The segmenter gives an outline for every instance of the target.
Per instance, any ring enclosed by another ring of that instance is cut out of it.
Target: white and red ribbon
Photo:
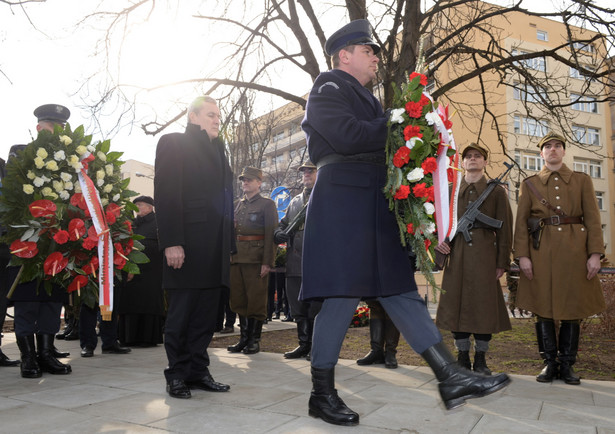
[[[443,119],[448,120],[448,107],[444,109],[441,104],[437,110],[433,110],[432,120],[434,121],[434,129],[439,133],[441,140],[437,152],[437,168],[433,175],[438,241],[440,243],[454,235],[457,224],[457,199],[459,187],[461,179],[461,173],[458,169],[459,157],[453,136],[452,131],[447,129],[444,123]],[[449,167],[453,167],[453,173],[452,190],[449,198],[448,176],[447,171]],[[453,158],[453,164],[449,165],[449,159],[447,152],[449,148],[455,150],[455,154]],[[430,95],[426,94],[426,96],[431,99]]]
[[[99,302],[102,320],[110,321],[112,312],[113,302],[113,246],[110,232],[98,191],[90,177],[88,176],[85,168],[82,168],[78,175],[79,180],[82,192],[98,236],[99,280]],[[88,157],[89,153],[82,155],[82,160]]]

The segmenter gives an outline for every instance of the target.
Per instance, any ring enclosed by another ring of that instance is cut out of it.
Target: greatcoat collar
[[[564,181],[567,185],[569,183],[572,175],[573,171],[564,164],[562,166],[558,171],[552,171],[545,166],[541,170],[537,175],[537,176],[544,185],[546,185],[551,175],[558,172],[560,176]]]

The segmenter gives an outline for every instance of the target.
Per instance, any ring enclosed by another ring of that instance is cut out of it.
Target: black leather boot
[[[578,347],[580,332],[580,324],[577,322],[562,321],[560,326],[559,339],[559,352],[558,357],[560,364],[559,377],[567,384],[576,385],[580,384],[580,377],[577,375],[572,367],[576,361],[576,356],[578,351]]]
[[[64,340],[65,337],[71,333],[74,327],[74,318],[71,316],[66,315],[65,319],[65,323],[64,327],[62,331],[56,334],[55,338],[59,340]]]
[[[248,336],[247,343],[245,347],[242,352],[245,354],[255,354],[260,352],[260,341],[263,323],[263,321],[252,318],[249,318],[247,328],[248,332]]]
[[[396,357],[398,342],[399,344],[400,333],[392,321],[388,317],[385,322],[385,333],[384,331],[385,339],[384,362],[386,368],[391,369],[395,369],[398,367],[398,363]]]
[[[371,351],[364,357],[357,360],[357,365],[364,365],[381,364],[385,363],[383,347],[384,341],[384,320],[379,318],[370,319],[370,343]]]
[[[37,360],[42,371],[57,375],[65,375],[70,374],[72,370],[70,365],[59,362],[54,355],[54,334],[37,334],[37,343],[38,349],[37,356],[38,354]]]
[[[537,382],[547,383],[551,382],[558,377],[559,371],[559,365],[557,361],[557,345],[555,327],[553,320],[540,320],[535,323],[537,339],[540,354],[544,361],[544,368],[536,378]]]
[[[313,387],[309,401],[309,415],[316,418],[320,418],[326,422],[338,425],[351,426],[359,424],[359,415],[347,407],[341,398],[339,397],[335,388],[334,373],[334,368],[328,369],[322,369],[311,367],[312,381]]]
[[[489,376],[493,373],[491,371],[488,367],[486,363],[486,356],[485,358],[486,353],[481,351],[476,351],[474,361],[473,368],[474,372],[475,372]]]
[[[433,370],[439,382],[438,386],[440,394],[447,409],[455,408],[464,404],[466,399],[481,397],[490,394],[503,388],[511,381],[508,375],[503,373],[495,376],[485,376],[468,370],[459,366],[459,365],[444,343],[441,342],[425,350],[421,355]]]
[[[297,320],[297,332],[299,345],[293,350],[288,352],[284,353],[284,358],[289,359],[295,359],[305,357],[308,355],[311,349],[311,338],[310,323],[309,319],[305,318],[301,318]]]
[[[245,317],[239,315],[239,323],[240,339],[238,343],[227,347],[227,351],[234,353],[241,352],[245,347],[247,343],[247,321]]]
[[[73,322],[73,327],[71,331],[64,336],[64,340],[70,341],[75,340],[79,340],[80,337],[79,332],[79,321],[76,317]]]
[[[42,376],[42,372],[37,360],[34,339],[34,335],[30,335],[26,336],[16,336],[16,340],[21,353],[21,376],[24,378],[38,378]]]
[[[458,351],[457,358],[457,362],[460,366],[470,370],[472,369],[470,357],[469,355],[469,351]]]

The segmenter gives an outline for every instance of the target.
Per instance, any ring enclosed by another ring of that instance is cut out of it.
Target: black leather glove
[[[290,240],[290,236],[283,231],[276,231],[274,234],[274,242],[277,244],[282,244],[287,242]]]

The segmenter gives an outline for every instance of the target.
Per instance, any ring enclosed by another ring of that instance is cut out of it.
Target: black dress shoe
[[[234,326],[226,326],[219,332],[222,334],[226,334],[235,332],[234,331]]]
[[[190,389],[199,389],[207,391],[218,392],[226,392],[230,390],[230,386],[228,385],[217,382],[212,378],[211,374],[206,374],[202,379],[194,381],[187,381],[186,384]]]
[[[171,380],[167,382],[166,392],[172,397],[182,399],[187,399],[191,398],[191,393],[185,382],[182,380],[175,379],[177,380]]]
[[[70,354],[69,352],[65,352],[59,351],[54,345],[53,347],[53,356],[56,358],[66,358],[70,356]]]
[[[126,354],[131,352],[131,349],[126,347],[122,347],[119,343],[118,341],[115,341],[112,346],[108,347],[102,347],[102,353],[105,354]]]
[[[81,357],[93,357],[94,353],[94,349],[87,347],[87,346],[82,348],[80,353]]]
[[[284,318],[280,321],[283,322],[293,322],[293,321],[292,317],[287,316],[287,317]]]
[[[9,359],[0,349],[0,366],[16,366],[20,365],[21,362],[18,360],[13,360]]]

